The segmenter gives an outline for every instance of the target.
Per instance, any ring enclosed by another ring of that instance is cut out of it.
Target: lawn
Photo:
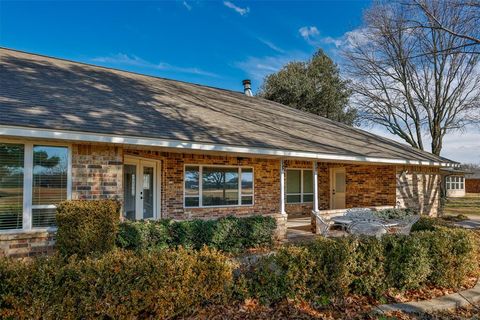
[[[445,214],[450,215],[456,215],[460,214],[471,215],[476,215],[480,218],[480,193],[468,193],[465,197],[457,198],[450,198],[446,201],[445,208]]]

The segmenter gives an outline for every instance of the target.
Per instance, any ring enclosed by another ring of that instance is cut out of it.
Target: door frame
[[[154,198],[153,205],[154,205],[153,212],[153,217],[148,219],[154,220],[161,219],[162,215],[161,210],[161,163],[159,160],[141,157],[125,155],[124,158],[124,164],[136,165],[136,173],[137,177],[143,176],[143,164],[149,164],[153,166],[154,170],[154,190],[153,194]],[[143,206],[143,202],[137,198],[136,201],[135,215],[135,219],[138,220],[142,219],[143,212],[142,211]],[[136,194],[138,198],[138,196],[143,185],[136,181]],[[125,185],[124,176],[122,173],[122,181],[123,194],[125,191]]]
[[[345,209],[346,207],[346,171],[345,167],[332,167],[334,168],[330,168],[330,185],[329,183],[330,191],[329,189],[330,197],[330,209],[337,209],[335,208],[334,207],[334,197],[333,190],[335,187],[335,173],[338,172],[343,172],[345,175],[345,203],[344,208],[340,208],[339,210],[341,209]]]

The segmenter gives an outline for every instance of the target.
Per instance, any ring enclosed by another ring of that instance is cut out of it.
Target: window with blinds
[[[68,148],[64,147],[48,146],[39,146],[37,145],[33,147],[33,179],[32,202],[32,227],[46,227],[55,226],[55,222],[56,204],[67,199],[67,178],[68,156]]]
[[[60,202],[66,200],[68,196],[68,163],[69,151],[68,147],[58,146],[35,145],[31,143],[18,144],[0,142],[0,231],[5,230],[28,230],[34,228],[48,228],[56,225],[56,205]]]
[[[0,143],[0,230],[18,229],[22,229],[23,225],[23,189],[24,155],[24,146],[19,144],[12,144]]]

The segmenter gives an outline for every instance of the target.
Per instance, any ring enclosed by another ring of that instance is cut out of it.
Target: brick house
[[[284,236],[287,215],[309,215],[312,210],[323,213],[355,207],[401,206],[417,208],[422,214],[437,215],[440,193],[440,166],[457,166],[454,162],[348,126],[276,103],[236,92],[105,68],[6,49],[0,50],[0,255],[33,255],[50,251],[54,243],[56,203],[68,199],[94,199],[115,198],[122,201],[124,217],[130,219],[171,219],[214,218],[229,215],[271,215],[279,221],[278,237]]]
[[[480,170],[472,170],[474,171],[465,174],[465,189],[466,193],[480,193]]]

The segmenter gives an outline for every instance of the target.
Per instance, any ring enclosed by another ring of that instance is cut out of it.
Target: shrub
[[[238,252],[250,248],[272,245],[276,225],[275,218],[262,216],[252,216],[250,217],[241,218],[231,217],[221,218],[217,220],[206,220],[172,221],[168,220],[150,221],[127,221],[120,224],[119,233],[117,239],[117,245],[122,248],[137,250],[170,246],[171,247],[181,246],[189,248],[199,249],[206,245],[227,252]]]
[[[118,247],[126,249],[142,250],[150,248],[164,248],[168,246],[171,241],[168,224],[169,226],[170,220],[163,220],[161,221],[125,221],[119,225],[119,230],[116,241]]]
[[[447,287],[458,287],[463,284],[467,276],[478,273],[479,262],[478,255],[478,244],[472,232],[458,228],[447,228],[437,227],[435,231],[426,231],[418,235],[423,243],[428,249],[428,253],[431,264],[431,272],[428,279],[432,284]]]
[[[373,211],[373,214],[383,219],[401,219],[418,213],[414,210],[409,208],[403,209],[391,208],[393,209],[384,209],[377,211]]]
[[[311,259],[315,262],[315,268],[313,269],[309,280],[316,296],[330,295],[335,296],[344,296],[349,292],[349,288],[353,280],[351,271],[355,264],[355,258],[354,251],[356,245],[352,237],[345,237],[336,239],[324,238],[320,238],[308,245]]]
[[[241,250],[243,246],[244,241],[242,238],[244,234],[241,229],[242,224],[239,222],[242,220],[233,216],[218,219],[216,224],[214,233],[211,245],[216,248],[223,251],[232,252],[237,252]]]
[[[76,254],[80,256],[84,256],[95,253],[102,253],[110,251],[114,248],[120,213],[120,203],[115,200],[100,200],[94,201],[76,200],[74,201],[66,201],[59,204],[56,217],[58,228],[56,239],[56,245],[60,253],[66,256]]]
[[[250,248],[266,246],[271,246],[273,243],[273,234],[276,228],[276,220],[271,217],[257,216],[252,216],[240,219],[242,226],[243,234],[243,238],[244,242],[243,247]]]
[[[206,248],[196,251],[179,248],[175,250],[147,251],[137,253],[119,250],[108,253],[97,259],[88,257],[82,260],[74,256],[65,261],[61,256],[29,262],[16,261],[7,259],[0,260],[0,318],[31,319],[57,319],[130,318],[171,318],[189,314],[207,303],[222,303],[228,299],[232,285],[232,267],[225,256],[214,250]]]
[[[355,264],[351,272],[353,273],[351,287],[353,293],[371,296],[379,296],[386,289],[384,263],[385,262],[383,246],[380,240],[373,237],[366,237],[356,241],[354,257]]]
[[[400,290],[415,289],[425,284],[431,271],[431,263],[427,246],[417,234],[411,234],[410,236],[394,235],[387,235],[382,238],[384,248],[385,262],[386,283],[390,287],[396,288]]]
[[[441,219],[432,217],[425,216],[421,216],[419,220],[413,225],[411,230],[412,232],[419,231],[433,231],[438,227],[447,226],[451,225],[449,223]]]
[[[261,303],[268,304],[276,303],[286,298],[295,299],[304,299],[312,295],[312,289],[309,285],[309,276],[312,272],[315,263],[310,258],[307,248],[294,246],[287,246],[280,249],[276,254],[263,257],[247,276],[249,280],[248,284],[250,296],[260,300]]]

